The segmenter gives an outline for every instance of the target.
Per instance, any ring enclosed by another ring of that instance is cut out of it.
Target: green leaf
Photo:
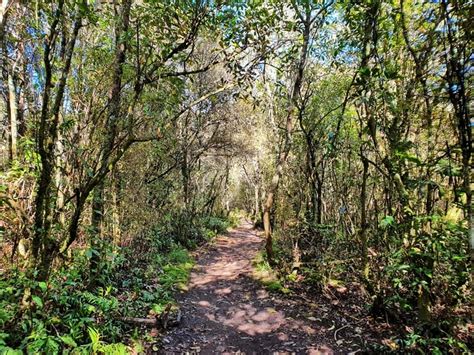
[[[400,271],[408,270],[412,267],[411,266],[406,264],[403,264],[396,267],[396,269]]]
[[[0,333],[0,347],[5,346],[6,344],[6,340],[9,336],[9,334],[1,332]]]
[[[46,282],[39,282],[38,285],[40,289],[44,292],[47,290],[47,286]]]
[[[395,220],[393,216],[386,215],[380,222],[380,224],[379,224],[382,229],[385,229],[389,227],[389,226],[393,226],[395,224]]]
[[[65,344],[72,347],[77,347],[77,343],[75,342],[71,336],[60,336],[60,338],[64,344]]]
[[[58,343],[51,337],[48,337],[48,338],[45,345],[46,345],[46,353],[52,354],[56,354],[59,353],[59,349],[60,347]]]
[[[100,334],[96,329],[92,327],[88,327],[88,333],[91,340],[91,342],[94,348],[98,346],[100,343]]]
[[[33,295],[32,298],[33,302],[40,308],[43,308],[43,302],[41,298],[37,296]]]
[[[0,353],[4,355],[21,355],[24,353],[20,350],[18,350],[8,347],[1,347],[0,349]]]

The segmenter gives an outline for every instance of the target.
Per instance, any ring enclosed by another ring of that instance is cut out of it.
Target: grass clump
[[[273,292],[277,292],[287,294],[291,292],[289,288],[285,287],[275,271],[272,268],[269,264],[265,256],[265,252],[259,252],[256,256],[253,261],[253,277],[265,286],[266,289]]]
[[[169,262],[163,266],[163,273],[160,279],[160,283],[164,288],[172,289],[176,286],[181,289],[185,289],[191,271],[194,265],[194,261],[190,256],[187,250],[178,248],[171,252],[168,258]]]

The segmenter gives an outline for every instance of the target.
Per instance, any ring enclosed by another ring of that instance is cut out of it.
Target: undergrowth
[[[256,272],[267,288],[276,290],[287,289],[292,290],[304,285],[312,290],[343,289],[353,286],[364,291],[359,293],[358,299],[374,318],[384,323],[388,320],[394,332],[385,342],[371,345],[374,352],[433,354],[451,353],[468,354],[473,342],[470,332],[472,313],[468,300],[472,294],[468,277],[470,270],[463,226],[436,220],[437,224],[433,221],[430,239],[424,235],[417,237],[415,246],[410,246],[406,236],[402,238],[403,226],[381,225],[380,235],[373,238],[393,238],[391,249],[377,252],[370,250],[369,259],[373,264],[386,266],[377,268],[371,267],[367,280],[360,276],[362,267],[358,249],[353,247],[359,242],[355,239],[351,240],[334,226],[328,225],[297,225],[286,230],[278,229],[274,235],[275,268],[271,268],[262,252],[255,260]],[[428,320],[419,319],[418,311],[420,290],[424,290],[429,296],[431,308]]]
[[[141,238],[140,244],[119,248],[103,243],[99,277],[92,288],[88,265],[97,251],[89,249],[75,249],[71,261],[53,270],[47,282],[37,282],[27,270],[11,269],[0,274],[0,354],[60,354],[123,354],[144,352],[144,343],[154,340],[148,335],[142,334],[133,326],[122,321],[124,317],[152,318],[157,316],[170,305],[174,307],[174,295],[178,289],[185,289],[194,262],[188,251],[192,247],[225,231],[231,223],[215,217],[208,217],[192,224],[200,233],[193,242],[181,243],[185,237],[173,233],[169,221]]]
[[[275,292],[279,292],[284,294],[291,293],[290,289],[284,285],[284,279],[280,278],[276,271],[272,269],[267,260],[264,252],[258,252],[253,261],[253,277],[264,285],[267,290]]]

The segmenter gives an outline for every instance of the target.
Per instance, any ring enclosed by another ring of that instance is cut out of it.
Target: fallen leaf
[[[398,349],[398,345],[391,339],[384,339],[383,338],[382,343],[387,346],[392,350],[396,350]]]

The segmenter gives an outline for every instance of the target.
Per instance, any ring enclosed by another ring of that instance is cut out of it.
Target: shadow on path
[[[191,275],[187,291],[177,296],[183,316],[182,322],[178,327],[171,330],[163,337],[161,354],[179,354],[183,353],[194,354],[219,354],[224,353],[269,354],[321,354],[346,353],[357,350],[357,347],[343,349],[338,346],[323,320],[308,316],[307,308],[282,295],[270,293],[252,278],[252,261],[262,244],[263,240],[252,227],[247,223],[223,236],[219,236],[208,252],[200,257]]]

